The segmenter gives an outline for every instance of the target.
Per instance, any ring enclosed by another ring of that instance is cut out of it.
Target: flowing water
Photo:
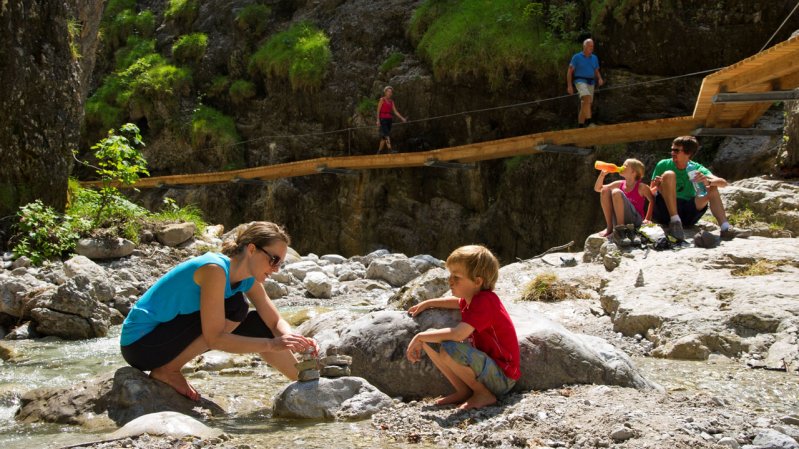
[[[89,428],[77,426],[48,424],[19,424],[13,418],[20,394],[37,387],[62,387],[125,366],[118,349],[118,327],[106,338],[74,342],[56,340],[20,341],[9,343],[22,357],[18,363],[0,362],[0,448],[60,447],[84,442],[100,440],[113,428]],[[380,439],[368,420],[357,422],[328,422],[274,419],[270,417],[271,398],[286,384],[287,380],[266,366],[260,366],[242,375],[207,374],[190,378],[191,382],[211,400],[218,403],[228,412],[228,416],[208,418],[205,423],[231,434],[237,444],[249,444],[253,447],[288,448],[316,448],[343,447],[424,448],[424,445],[387,442]],[[670,390],[702,391],[729,402],[731,407],[782,413],[795,412],[799,407],[799,401],[796,376],[780,372],[748,369],[737,361],[691,362],[639,358],[634,361],[647,376]]]

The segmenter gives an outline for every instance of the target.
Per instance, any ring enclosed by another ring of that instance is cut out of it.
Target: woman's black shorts
[[[143,371],[149,371],[164,365],[176,358],[186,347],[202,335],[200,311],[194,313],[179,315],[170,321],[158,325],[152,331],[130,345],[120,347],[123,357],[131,366]],[[248,305],[242,293],[238,293],[225,300],[225,316],[228,320],[242,323],[232,332],[238,335],[265,338],[274,338],[273,333],[262,320],[256,311],[248,311]]]
[[[389,118],[380,118],[380,137],[383,138],[389,137],[392,127],[393,119]]]

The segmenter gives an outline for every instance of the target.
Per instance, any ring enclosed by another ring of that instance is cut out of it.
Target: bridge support
[[[424,165],[428,167],[442,168],[455,169],[475,169],[477,165],[473,164],[468,164],[456,162],[448,161],[441,161],[434,158],[430,158],[425,161]]]
[[[316,171],[319,173],[335,174],[340,175],[356,175],[357,171],[351,169],[343,168],[330,168],[325,164],[321,164],[316,167]]]
[[[697,128],[692,134],[696,136],[777,136],[782,135],[783,131],[780,129],[768,129],[746,128]]]
[[[572,146],[568,146],[549,144],[536,145],[535,149],[539,151],[546,152],[568,154],[573,154],[577,155],[586,156],[592,153],[592,149],[583,148]]]
[[[712,97],[712,103],[750,103],[769,102],[784,101],[799,100],[799,90],[790,90],[786,91],[775,91],[752,93],[721,93],[717,94]]]

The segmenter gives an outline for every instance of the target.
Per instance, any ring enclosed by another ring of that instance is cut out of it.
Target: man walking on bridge
[[[583,50],[573,55],[567,73],[567,90],[570,95],[574,93],[575,86],[580,98],[581,102],[577,125],[581,128],[591,124],[592,113],[591,111],[595,85],[602,86],[604,81],[599,71],[599,61],[596,55],[593,54],[594,46],[593,40],[589,38],[583,42]]]

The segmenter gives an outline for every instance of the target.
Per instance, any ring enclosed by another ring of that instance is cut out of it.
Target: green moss
[[[365,97],[361,99],[356,108],[356,111],[360,114],[365,116],[372,117],[375,115],[378,102],[379,101],[373,98]]]
[[[191,121],[191,140],[194,148],[201,148],[211,146],[224,146],[233,145],[240,140],[238,133],[236,129],[234,120],[230,117],[211,107],[202,105],[194,111]]]
[[[303,22],[294,25],[286,31],[277,34],[272,37],[251,57],[251,65],[264,76],[288,79],[293,90],[313,90],[319,88],[332,56],[329,46],[329,39],[324,32],[307,22]]]
[[[394,52],[383,62],[379,68],[380,72],[385,73],[400,65],[404,61],[405,55],[399,52]]]
[[[185,26],[189,26],[196,19],[199,8],[199,4],[198,0],[169,0],[164,14],[166,19],[178,22]]]
[[[167,208],[157,213],[152,214],[147,218],[147,222],[156,223],[191,222],[195,224],[195,235],[202,235],[208,224],[203,218],[201,210],[197,206],[189,204],[180,208],[175,207],[171,208]]]
[[[266,30],[267,22],[271,14],[271,8],[265,5],[259,4],[252,4],[243,8],[236,16],[235,20],[238,28],[243,31],[254,36],[261,36]]]
[[[136,0],[108,0],[104,11],[103,12],[103,18],[104,20],[112,18],[116,16],[124,10],[132,10],[136,8]]]
[[[207,93],[208,96],[214,98],[221,98],[224,94],[228,92],[230,82],[228,77],[223,75],[219,75],[214,78],[208,88]]]
[[[135,35],[142,37],[147,37],[152,36],[155,26],[155,18],[152,12],[148,10],[136,13],[134,9],[126,9],[121,11],[117,14],[104,20],[101,24],[102,35],[111,49],[118,48],[124,44],[130,36]]]
[[[193,34],[184,35],[179,38],[172,47],[173,56],[177,61],[187,63],[196,63],[200,61],[204,55],[208,44],[208,38],[206,34],[202,33],[191,33]]]
[[[525,13],[525,9],[530,3],[526,0],[496,0],[489,2],[482,0],[426,0],[414,13],[409,30],[412,40],[417,44],[417,53],[431,65],[435,76],[439,79],[449,78],[454,80],[469,75],[487,79],[492,89],[499,89],[510,79],[522,73],[531,73],[543,78],[560,74],[564,63],[572,53],[579,49],[579,44],[561,39],[545,22],[542,14]]]
[[[241,103],[253,97],[256,93],[256,88],[253,82],[243,80],[237,80],[233,82],[229,89],[229,94],[232,101],[237,104]]]
[[[134,35],[128,37],[126,45],[118,50],[115,55],[116,69],[120,71],[124,70],[131,66],[134,62],[147,55],[155,53],[155,47],[156,43],[155,39],[148,39]]]

